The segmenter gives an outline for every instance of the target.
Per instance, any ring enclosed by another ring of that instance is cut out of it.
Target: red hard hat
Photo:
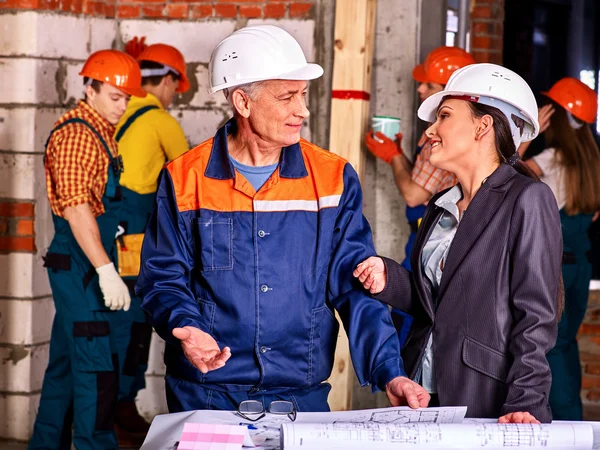
[[[149,61],[154,62],[168,66],[176,70],[181,77],[177,91],[181,93],[187,91],[190,86],[186,71],[186,64],[183,55],[174,47],[164,44],[154,44],[145,48],[139,56],[137,61]]]
[[[123,52],[115,50],[102,50],[94,53],[88,57],[79,75],[113,85],[127,94],[139,97],[145,97],[146,93],[141,87],[141,74],[138,63],[130,56]]]
[[[549,91],[541,93],[548,97],[561,106],[577,118],[591,124],[595,122],[597,114],[598,104],[598,100],[595,91],[579,80],[571,77],[566,77],[556,82]]]
[[[427,56],[424,63],[416,66],[413,71],[412,75],[415,80],[421,83],[431,82],[446,85],[452,73],[458,69],[476,62],[472,56],[464,50],[458,47],[441,46],[431,51]]]

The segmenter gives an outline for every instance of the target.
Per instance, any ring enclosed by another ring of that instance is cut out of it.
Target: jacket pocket
[[[325,381],[331,374],[331,370],[333,366],[335,349],[337,342],[337,338],[339,327],[337,320],[327,305],[312,310],[311,323],[309,353],[309,371],[307,383],[308,386]]]
[[[73,365],[76,370],[84,372],[97,372],[112,371],[114,370],[110,345],[110,329],[108,321],[92,321],[88,322],[74,322],[73,331],[75,356],[73,359]]]
[[[476,341],[468,337],[464,338],[462,350],[462,359],[465,365],[502,383],[506,383],[510,366],[510,358],[505,355],[501,352]]]
[[[194,219],[194,223],[196,230],[195,242],[196,248],[201,256],[202,271],[208,271],[229,270],[233,269],[232,241],[233,235],[233,220],[230,218],[219,217],[215,218],[204,218]]]

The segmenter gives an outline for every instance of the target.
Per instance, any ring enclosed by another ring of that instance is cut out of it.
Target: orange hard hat
[[[130,95],[141,97],[145,97],[146,93],[141,86],[141,74],[138,63],[130,56],[123,52],[115,50],[102,50],[94,53],[88,57],[79,75],[110,84]]]
[[[417,65],[414,69],[412,74],[414,79],[421,83],[431,82],[446,85],[452,73],[458,69],[476,62],[472,56],[464,50],[458,47],[441,46],[431,51],[427,56],[423,64]]]
[[[183,56],[180,51],[170,45],[162,44],[154,44],[145,48],[138,57],[138,61],[149,61],[158,63],[167,66],[177,72],[181,76],[177,92],[187,92],[190,86],[186,71],[186,64]]]
[[[571,77],[565,77],[555,83],[548,92],[542,92],[543,95],[547,96],[574,116],[579,119],[591,124],[595,122],[598,108],[598,100],[595,91],[579,80]]]

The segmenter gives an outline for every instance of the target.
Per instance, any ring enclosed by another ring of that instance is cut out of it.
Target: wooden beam
[[[376,0],[337,0],[334,39],[334,65],[333,70],[329,149],[348,160],[363,180],[366,153],[363,147],[364,136],[369,123],[369,108],[375,27]],[[333,371],[329,380],[332,385],[329,401],[332,410],[347,410],[351,409],[354,374],[351,362],[347,337],[341,325]]]

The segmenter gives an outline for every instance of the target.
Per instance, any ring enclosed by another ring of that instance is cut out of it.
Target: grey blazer
[[[474,197],[464,214],[448,254],[437,299],[432,298],[431,287],[422,270],[421,253],[443,210],[435,205],[435,200],[446,191],[437,194],[430,202],[418,232],[411,256],[412,274],[391,259],[383,258],[387,268],[387,282],[385,290],[374,297],[412,315],[414,320],[402,354],[407,373],[414,379],[418,374],[429,334],[433,332],[433,354],[438,396],[441,406],[467,405],[467,417],[496,418],[509,412],[528,411],[542,422],[550,422],[552,417],[548,402],[551,376],[546,354],[555,344],[557,332],[557,318],[562,251],[561,225],[557,203],[549,187],[520,174],[511,166],[503,163],[485,182]]]

